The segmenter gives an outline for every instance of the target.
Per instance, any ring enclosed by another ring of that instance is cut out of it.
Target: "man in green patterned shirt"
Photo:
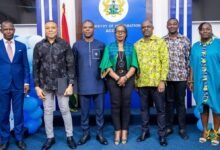
[[[167,77],[168,71],[169,62],[167,45],[164,40],[158,37],[153,35],[153,31],[154,27],[151,21],[148,20],[143,22],[141,27],[142,31],[144,37],[135,43],[135,47],[136,49],[140,72],[138,77],[136,80],[136,86],[138,90],[140,97],[141,112],[142,122],[142,130],[141,134],[137,139],[138,143],[139,142],[143,141],[150,136],[149,126],[149,97],[151,97],[154,101],[157,112],[157,117],[159,140],[161,146],[166,146],[167,142],[165,136],[166,121],[165,118],[165,81]]]

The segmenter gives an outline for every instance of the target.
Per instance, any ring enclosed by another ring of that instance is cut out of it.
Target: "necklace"
[[[119,51],[118,57],[119,55],[119,60],[122,61],[124,56],[124,52],[123,51]]]
[[[118,61],[119,68],[122,68],[120,69],[124,68],[125,64],[125,62],[123,60],[124,56],[124,52],[123,51],[119,51],[118,58],[119,56],[119,63]]]

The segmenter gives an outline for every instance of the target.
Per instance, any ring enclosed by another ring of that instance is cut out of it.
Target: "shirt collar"
[[[53,42],[56,43],[57,43],[59,39],[59,37],[56,37],[55,41]],[[48,42],[49,43],[48,39],[46,38],[45,37],[44,42]]]
[[[201,42],[198,43],[202,46],[207,46],[211,44],[212,44],[212,43],[214,39],[214,37],[211,38],[211,39],[206,42],[199,41]]]
[[[93,40],[89,42],[85,40],[85,38],[82,39],[82,40],[87,43],[91,43],[95,41],[94,37]]]
[[[150,40],[156,40],[158,38],[154,35],[153,34],[150,38]],[[143,37],[140,41],[141,42],[146,42]]]
[[[168,33],[165,37],[164,35],[164,39],[168,40],[169,38],[170,40],[170,37]],[[177,38],[182,38],[184,36],[178,33],[177,36]]]
[[[14,38],[13,38],[9,41],[13,42],[10,44],[14,44],[15,42]],[[7,41],[4,37],[3,40],[6,45],[7,43],[8,39]]]

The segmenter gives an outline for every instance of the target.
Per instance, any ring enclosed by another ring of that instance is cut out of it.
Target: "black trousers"
[[[126,83],[124,87],[120,87],[118,86],[116,81],[109,77],[107,80],[107,86],[110,93],[111,101],[111,108],[113,125],[115,130],[128,130],[128,127],[130,119],[130,110],[131,98],[132,90],[134,86],[134,77],[130,78]]]
[[[157,87],[140,87],[142,88],[138,88],[139,93],[140,97],[141,116],[142,118],[142,131],[149,132],[149,121],[150,117],[149,100],[150,100],[149,98],[150,96],[153,100],[157,111],[157,116],[158,132],[159,136],[165,136],[166,123],[165,108],[165,92],[158,92]]]
[[[186,111],[185,104],[186,86],[186,81],[169,81],[167,82],[166,95],[166,113],[167,117],[166,118],[167,124],[167,128],[168,128],[172,129],[174,117],[175,112],[174,111],[176,107],[176,112],[178,120],[179,128],[179,130],[185,130],[186,126]]]

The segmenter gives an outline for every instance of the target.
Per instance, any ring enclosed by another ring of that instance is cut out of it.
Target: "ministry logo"
[[[121,20],[127,15],[128,11],[128,4],[127,0],[100,0],[99,5],[99,11],[102,17],[106,20],[110,22],[117,22]]]

